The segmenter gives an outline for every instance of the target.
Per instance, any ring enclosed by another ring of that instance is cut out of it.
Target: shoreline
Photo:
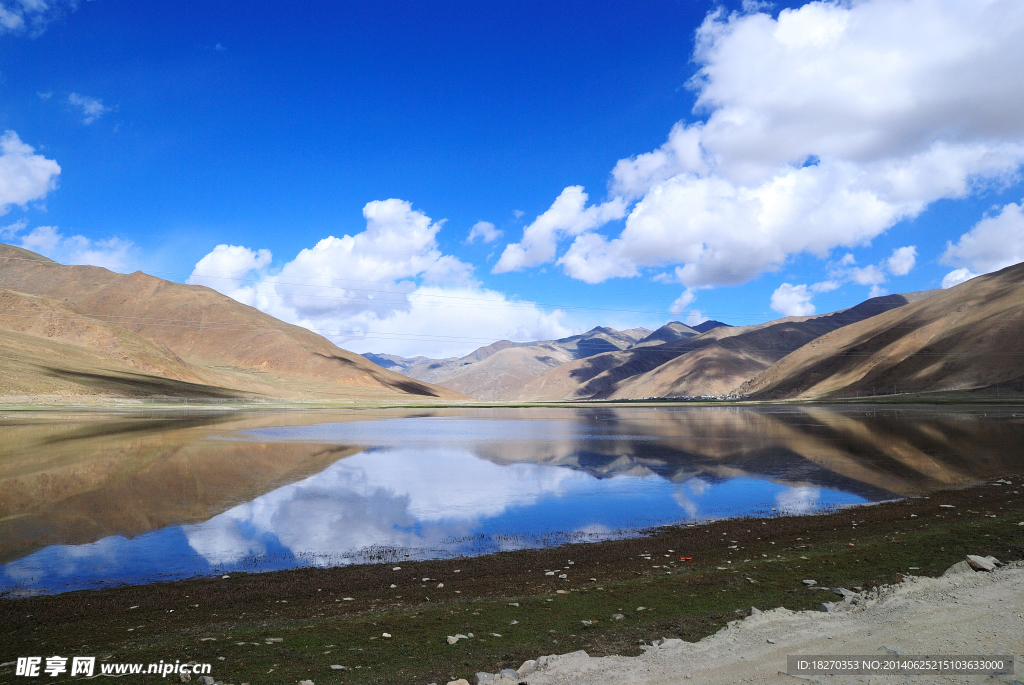
[[[1021,475],[1013,474],[983,483],[915,498],[846,507],[825,514],[736,519],[658,528],[648,536],[452,559],[260,572],[0,600],[0,663],[33,653],[115,656],[117,661],[198,660],[214,664],[214,678],[225,683],[262,682],[294,683],[298,678],[327,682],[445,682],[481,671],[515,668],[540,654],[586,650],[591,656],[639,654],[641,644],[665,637],[696,641],[756,608],[811,609],[821,604],[824,592],[807,589],[801,580],[813,577],[821,587],[867,588],[898,583],[906,575],[938,575],[967,554],[993,555],[1008,563],[1024,557],[1024,502],[1020,496]],[[447,645],[446,636],[471,633],[477,637]],[[0,671],[0,682],[13,682],[13,672]],[[282,637],[282,643],[264,644],[267,637]]]

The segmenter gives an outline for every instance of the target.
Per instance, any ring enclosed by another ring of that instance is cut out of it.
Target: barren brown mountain
[[[786,356],[739,390],[743,393],[766,398],[816,398],[881,394],[990,389],[1018,393],[1024,391],[1024,263],[979,277],[916,302],[832,332]]]
[[[205,287],[175,283],[137,272],[125,275],[94,266],[63,266],[31,251],[0,244],[0,396],[57,397],[93,395],[207,397],[252,397],[298,399],[357,399],[462,398],[460,394],[381,369],[359,355],[343,350],[316,333],[281,321]]]
[[[365,355],[370,359],[418,380],[438,384],[476,398],[486,400],[503,400],[516,398],[525,384],[554,367],[579,359],[628,348],[651,334],[649,329],[637,328],[620,331],[605,327],[597,327],[585,333],[556,340],[527,343],[515,343],[503,340],[481,348],[461,358],[441,359],[416,358],[408,359],[386,355]]]
[[[813,317],[790,317],[754,326],[738,327],[719,326],[702,334],[660,344],[607,353],[561,365],[541,375],[524,385],[517,398],[521,400],[602,399],[639,399],[649,397],[699,396],[719,396],[732,393],[740,385],[756,376],[785,355],[830,331],[906,304],[919,295],[892,295],[870,299],[854,307],[830,314]]]

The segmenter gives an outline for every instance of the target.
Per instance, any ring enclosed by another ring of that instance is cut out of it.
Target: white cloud
[[[702,311],[696,309],[692,309],[688,312],[687,316],[683,322],[685,325],[693,327],[709,320],[709,317],[703,315]]]
[[[915,267],[917,253],[916,246],[912,245],[895,249],[892,254],[888,259],[886,263],[889,272],[896,276],[903,276],[909,273]]]
[[[347,349],[440,357],[459,355],[498,339],[530,340],[563,337],[573,332],[563,324],[563,311],[546,312],[534,303],[511,300],[501,293],[481,287],[473,278],[473,266],[439,251],[435,237],[443,226],[400,199],[369,202],[363,212],[367,222],[366,230],[339,238],[330,236],[303,250],[274,274],[264,270],[271,260],[269,251],[221,244],[199,262],[188,282],[201,283],[281,319],[316,330]],[[228,273],[228,278],[209,278],[219,272]],[[251,281],[240,288],[239,280],[248,276]]]
[[[8,213],[11,205],[26,206],[28,202],[44,198],[48,192],[56,187],[56,180],[61,171],[60,166],[54,161],[35,153],[34,148],[22,142],[16,133],[8,130],[0,138],[0,215]]]
[[[114,270],[125,268],[133,243],[115,237],[102,240],[93,240],[80,235],[65,236],[56,226],[39,226],[20,238],[20,247],[42,254],[60,263],[99,266]]]
[[[947,288],[984,273],[988,273],[1024,261],[1024,210],[1022,204],[1010,203],[1002,208],[998,215],[983,218],[954,244],[950,243],[940,259],[941,263],[961,267],[947,274],[943,279],[942,287]]]
[[[834,248],[863,246],[901,220],[916,216],[937,199],[965,197],[988,184],[1014,181],[1024,158],[1024,70],[1005,68],[1024,61],[1024,6],[1013,0],[865,0],[857,2],[814,2],[772,15],[754,12],[727,14],[720,10],[709,15],[697,32],[695,59],[702,67],[692,83],[703,122],[676,124],[660,149],[618,162],[609,182],[610,202],[638,200],[629,212],[622,232],[610,238],[593,232],[601,222],[581,227],[567,253],[558,261],[569,275],[588,282],[638,275],[642,269],[678,266],[677,277],[687,287],[744,282],[782,265],[790,256],[806,252],[824,259]],[[498,271],[554,261],[558,238],[572,236],[570,231],[535,230],[520,243],[509,246]],[[913,266],[907,249],[887,265],[890,274]],[[878,267],[864,267],[857,279],[878,288]]]
[[[785,316],[809,316],[815,314],[815,307],[811,301],[812,294],[807,285],[793,285],[789,283],[783,283],[771,295],[771,308]]]
[[[947,273],[944,277],[941,283],[941,287],[944,289],[952,287],[971,279],[979,275],[965,268],[960,268]]]
[[[696,299],[696,295],[693,290],[688,288],[675,300],[669,308],[669,312],[677,317]]]
[[[271,263],[272,255],[270,251],[265,249],[254,251],[242,246],[220,244],[198,262],[193,272],[186,282],[195,285],[204,285],[221,291],[238,288],[251,272],[265,268]]]
[[[112,108],[104,105],[100,99],[93,97],[81,95],[77,93],[71,93],[68,97],[68,103],[82,110],[84,116],[83,120],[83,124],[88,125],[97,120],[106,113],[112,111]]]
[[[466,242],[471,244],[479,238],[482,242],[487,243],[493,242],[501,236],[503,232],[497,229],[493,223],[485,221],[479,221],[473,225],[468,235]]]
[[[0,34],[7,33],[27,33],[33,37],[41,35],[50,22],[63,17],[66,12],[77,10],[78,0],[8,0],[0,3]]]
[[[28,224],[27,219],[21,219],[7,226],[0,227],[0,240],[8,240],[14,237],[26,228]]]
[[[581,186],[571,186],[564,189],[549,208],[524,229],[523,238],[520,242],[507,245],[493,271],[497,273],[515,271],[553,261],[555,257],[558,240],[564,237],[579,235],[623,216],[625,211],[625,202],[616,198],[600,205],[586,206],[588,196]]]

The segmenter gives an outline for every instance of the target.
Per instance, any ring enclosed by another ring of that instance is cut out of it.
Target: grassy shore
[[[318,683],[441,683],[482,670],[493,672],[541,655],[584,649],[592,655],[640,653],[639,645],[666,636],[696,641],[755,608],[811,609],[837,598],[828,591],[809,589],[800,581],[813,578],[822,587],[868,587],[901,582],[903,575],[937,575],[969,553],[993,555],[1005,561],[1024,558],[1024,514],[1020,475],[1005,480],[919,498],[840,510],[826,515],[727,520],[696,526],[666,527],[640,538],[452,560],[379,565],[252,574],[0,600],[0,663],[21,656],[94,656],[112,662],[196,661],[213,663],[213,677],[226,683],[287,683],[309,678]],[[18,681],[10,667],[0,670],[0,682]],[[458,633],[475,635],[450,646],[445,638]]]

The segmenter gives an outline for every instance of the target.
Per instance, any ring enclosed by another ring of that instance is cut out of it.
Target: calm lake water
[[[463,555],[628,535],[653,526],[729,517],[801,513],[908,496],[1024,470],[1024,412],[1015,408],[948,409],[863,406],[761,408],[664,406],[631,408],[380,411],[156,413],[4,416],[0,426],[0,593],[50,592],[239,571]]]

